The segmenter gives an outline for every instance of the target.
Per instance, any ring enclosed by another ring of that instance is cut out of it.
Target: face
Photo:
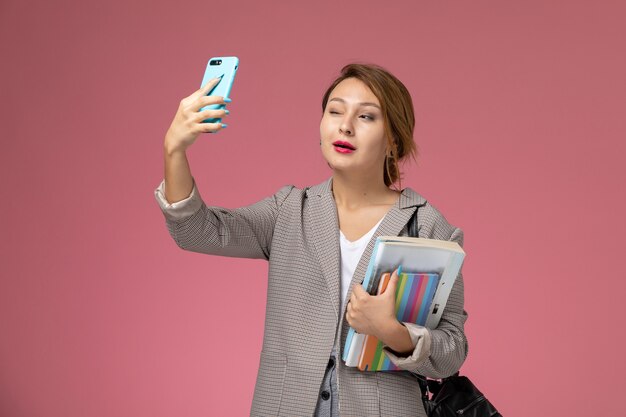
[[[349,78],[340,82],[333,90],[330,95],[320,124],[321,148],[324,157],[333,170],[349,173],[370,175],[374,172],[380,172],[379,178],[383,178],[383,169],[387,144],[384,129],[384,125],[379,100],[363,82],[354,78]]]

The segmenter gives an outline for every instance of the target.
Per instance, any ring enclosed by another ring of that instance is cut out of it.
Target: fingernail
[[[221,79],[224,75],[223,73],[222,75],[215,77],[214,80],[216,80]]]
[[[398,269],[397,275],[398,275],[399,277],[402,272],[402,265],[400,265]]]
[[[221,128],[225,128],[229,125],[223,123],[221,124]]]
[[[230,111],[226,109],[225,112],[225,114],[229,114],[230,112]]]
[[[232,100],[229,98],[224,98],[223,101],[227,103],[230,103]]]

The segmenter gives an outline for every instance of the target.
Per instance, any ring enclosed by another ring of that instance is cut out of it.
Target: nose
[[[353,132],[353,128],[352,124],[351,119],[350,117],[344,117],[339,127],[339,132],[346,135],[351,135]]]
[[[339,133],[349,136],[353,134],[354,132],[354,127],[352,124],[352,116],[350,112],[346,112],[341,120],[341,124],[339,124]]]

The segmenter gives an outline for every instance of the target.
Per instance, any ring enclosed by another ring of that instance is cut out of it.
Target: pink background
[[[416,109],[416,139],[422,152],[417,166],[406,167],[404,184],[419,191],[465,232],[467,333],[471,348],[463,370],[506,416],[553,415],[586,416],[623,414],[625,285],[624,280],[626,109],[625,7],[621,1],[406,1],[276,2],[30,1],[4,0],[0,6],[2,178],[0,292],[0,416],[12,417],[241,416],[249,414],[262,339],[267,267],[265,262],[203,256],[179,250],[168,233],[152,192],[162,178],[162,141],[180,100],[198,88],[207,60],[216,55],[239,55],[241,67],[231,96],[229,128],[218,135],[203,135],[190,150],[191,167],[205,201],[230,208],[258,201],[286,184],[305,186],[323,181],[331,175],[318,149],[321,94],[344,64],[354,61],[378,62],[398,76],[411,91]]]

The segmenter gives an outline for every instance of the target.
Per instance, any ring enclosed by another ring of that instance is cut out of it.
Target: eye
[[[373,116],[369,115],[365,114],[367,115],[361,115],[361,117],[363,117],[367,119],[368,120],[374,120],[375,118]]]
[[[329,113],[332,114],[341,114],[339,112],[332,110],[330,110]]]

